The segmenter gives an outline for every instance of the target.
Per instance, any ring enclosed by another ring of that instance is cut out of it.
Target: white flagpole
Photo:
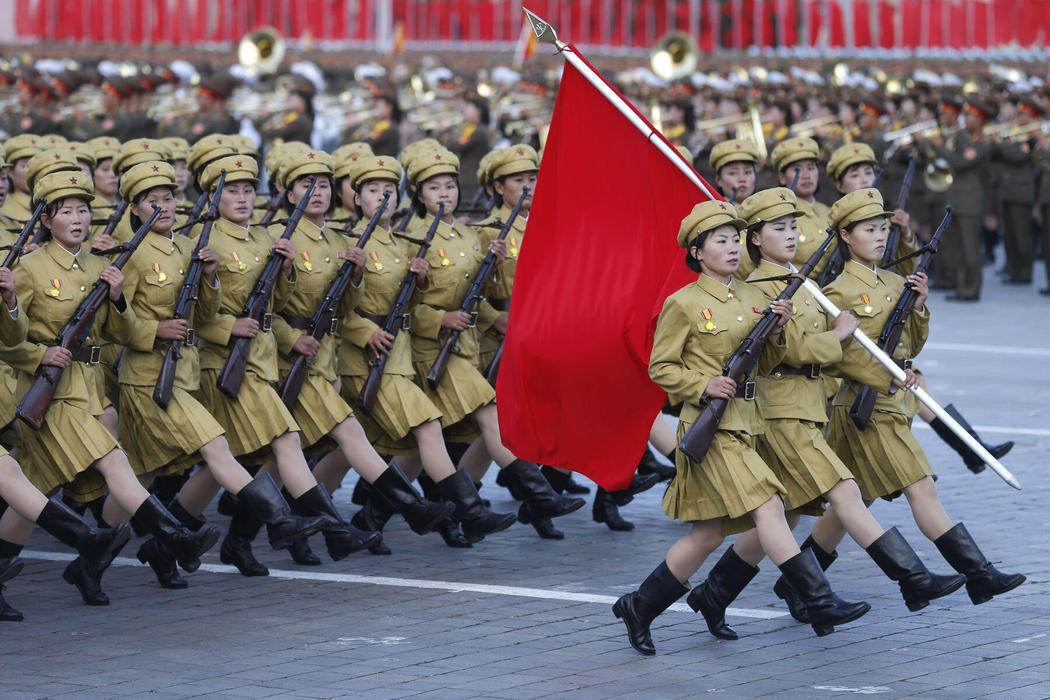
[[[660,138],[652,138],[657,133],[652,125],[632,109],[566,44],[558,39],[552,27],[542,19],[522,7],[539,42],[553,43],[572,65],[667,157],[695,184],[711,199],[717,198],[685,162],[681,155]],[[1021,486],[1010,472],[937,403],[935,399],[919,386],[910,389],[922,403],[926,406],[975,452],[1009,485],[1019,490]],[[874,342],[858,328],[853,333],[853,338],[870,353],[899,381],[904,381],[906,376],[903,370]],[[817,301],[834,319],[841,311],[821,291],[811,279],[806,279],[804,285]]]
[[[553,43],[567,60],[626,118],[655,146],[667,157],[710,199],[721,199],[721,197],[710,190],[698,176],[693,169],[675,149],[667,144],[664,139],[659,137],[656,129],[645,119],[637,114],[615,91],[566,44],[558,39],[552,27],[533,13],[522,7],[539,42]]]

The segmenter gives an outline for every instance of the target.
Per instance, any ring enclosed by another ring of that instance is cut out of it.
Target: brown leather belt
[[[183,346],[198,347],[200,344],[200,340],[195,334],[191,328],[182,343]],[[153,349],[159,351],[166,352],[170,346],[171,342],[170,340],[154,340]]]
[[[756,382],[752,381],[748,381],[743,383],[738,384],[734,396],[736,398],[741,398],[747,400],[754,400],[756,392]]]
[[[95,345],[90,346],[83,346],[72,352],[72,361],[79,362],[91,365],[98,365],[100,360],[101,346]]]
[[[819,379],[821,372],[821,368],[819,364],[808,364],[798,367],[781,364],[774,368],[770,374],[775,377],[786,376],[802,376],[811,379]]]
[[[487,298],[487,300],[492,307],[501,312],[509,312],[510,304],[510,299],[497,299]]]
[[[309,317],[290,314],[280,313],[280,317],[291,327],[298,330],[305,330],[309,325],[312,319]]]
[[[355,311],[359,316],[372,322],[381,328],[385,326],[387,319],[386,315],[371,314],[365,313],[359,309],[355,309]],[[411,320],[409,312],[402,315],[400,330],[409,331],[411,326]]]
[[[909,370],[913,369],[913,360],[910,359],[906,360],[893,359],[894,363],[899,367],[904,370]]]

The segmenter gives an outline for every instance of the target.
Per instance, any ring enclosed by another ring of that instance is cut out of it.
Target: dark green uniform
[[[954,171],[954,182],[946,194],[948,203],[954,208],[952,227],[940,252],[949,268],[954,269],[955,297],[961,300],[977,300],[980,295],[982,279],[981,218],[984,211],[984,196],[992,152],[991,145],[980,135],[963,131],[934,149],[937,156],[946,160]]]
[[[1009,281],[1019,283],[1031,283],[1033,264],[1033,245],[1031,221],[1031,213],[1035,198],[1035,176],[1033,164],[1032,144],[1028,141],[1021,142],[1003,141],[993,145],[993,156],[999,165],[1000,188],[999,192],[1003,219],[1002,223]]]

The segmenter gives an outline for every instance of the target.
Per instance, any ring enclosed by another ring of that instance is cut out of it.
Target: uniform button
[[[183,269],[179,269],[178,272],[180,275],[185,273]]]
[[[465,273],[464,276],[464,277],[469,279],[469,274]]]
[[[886,299],[887,302],[891,302],[892,300],[893,299],[889,296],[887,296]]]
[[[814,328],[818,328],[819,326],[818,322],[814,322],[813,325]]]
[[[77,263],[73,263],[72,265],[72,269],[78,269],[78,265]]]
[[[738,315],[737,318],[738,321],[741,322],[745,319],[743,317],[742,315]]]
[[[399,258],[395,258],[394,261],[395,263],[399,263],[400,261],[400,259]]]
[[[255,256],[255,261],[258,262],[260,261],[260,257],[259,256]]]
[[[811,305],[811,303],[809,299],[806,299],[804,303],[808,306],[809,305]]]
[[[325,262],[327,263],[331,261],[330,257],[325,257]]]
[[[733,293],[731,293],[731,292],[727,295],[729,299],[735,298],[734,297]]]
[[[84,286],[80,286],[80,291],[86,291],[86,287]]]
[[[465,257],[465,253],[464,252],[460,252],[459,254],[461,257]]]
[[[450,232],[450,238],[454,238],[456,236],[455,232]]]
[[[900,341],[898,344],[898,346],[903,347],[904,344],[903,341]]]

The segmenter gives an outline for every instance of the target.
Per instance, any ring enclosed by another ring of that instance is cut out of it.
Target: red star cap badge
[[[867,194],[867,196],[869,199],[873,199],[874,197],[874,193],[871,191],[870,190]]]
[[[780,200],[785,201],[786,201],[786,195],[782,193],[779,195]]]
[[[735,144],[734,149],[737,150],[741,150],[742,146],[739,144]]]
[[[524,156],[525,154],[525,152],[521,149],[517,149],[516,154],[519,156]]]
[[[152,168],[153,172],[159,172],[159,166],[155,165],[153,165]]]
[[[78,184],[77,183],[77,178],[75,177],[70,177],[70,183],[74,185]]]
[[[724,203],[720,203],[719,205],[721,210],[726,210],[726,206]]]
[[[442,158],[443,157],[439,154],[435,154],[435,156],[434,156],[436,160],[441,160]]]
[[[150,149],[150,144],[148,143],[144,143],[142,146],[144,150],[149,151]]]
[[[384,166],[384,161],[382,160],[378,160],[377,163],[380,167]]]
[[[61,155],[57,153],[53,156],[56,161],[61,160]]]
[[[224,141],[220,138],[216,139],[216,145],[221,145],[223,142]]]
[[[235,162],[236,167],[239,167],[237,168],[243,167],[242,161],[240,160],[239,160]]]
[[[310,159],[314,159],[316,156],[316,155],[313,151],[309,152],[307,157]]]

